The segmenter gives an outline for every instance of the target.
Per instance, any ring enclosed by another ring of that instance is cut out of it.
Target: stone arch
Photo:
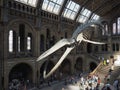
[[[35,26],[33,24],[28,22],[28,21],[21,19],[17,19],[9,21],[7,25],[7,30],[6,28],[7,31],[6,32],[8,33],[6,37],[10,36],[9,35],[9,31],[12,30],[14,30],[17,34],[19,30],[18,31],[19,26],[19,24],[23,23],[21,24],[23,24],[28,28],[30,29],[26,29],[27,33],[28,35],[28,33],[32,33],[32,37],[34,40],[35,34],[35,30],[33,26]],[[17,26],[18,28],[16,28]],[[32,41],[34,41],[33,39]]]
[[[40,79],[43,78],[43,74],[46,67],[46,73],[48,73],[54,66],[54,62],[50,60],[49,60],[47,61],[46,61],[41,65],[40,70]]]
[[[21,81],[22,79],[27,80],[31,80],[29,81],[33,82],[33,70],[31,66],[29,64],[25,63],[21,62],[23,63],[19,63],[13,66],[9,73],[9,82],[13,80],[13,79],[17,79]]]
[[[11,29],[11,25],[12,26],[18,22],[19,24],[21,22],[25,24],[26,25],[27,25],[32,29],[30,30],[34,31],[34,26],[33,28],[34,24],[33,23],[29,23],[29,21],[22,19],[14,19],[16,20],[11,20],[9,21],[7,26],[7,30]]]
[[[74,66],[74,67],[76,71],[76,72],[81,73],[79,72],[83,72],[83,59],[80,57],[78,57]]]
[[[7,33],[5,37],[8,37],[6,39],[8,42],[9,32],[10,30],[14,30],[16,33],[16,38],[15,36],[16,40],[13,41],[20,42],[18,41],[22,42],[21,45],[18,45],[18,43],[14,43],[16,44],[16,50],[17,52],[19,47],[17,46],[22,46],[20,47],[22,51],[26,51],[28,56],[29,55],[31,55],[29,56],[34,55],[35,51],[34,44],[35,40],[34,40],[36,35],[34,34],[36,34],[35,31],[34,26],[33,28],[34,25],[33,24],[28,22],[28,21],[21,19],[17,19],[13,20],[10,20],[7,25],[6,32]],[[23,34],[20,34],[20,30],[18,29],[20,29],[20,25],[22,25],[22,23],[25,27],[25,29]],[[30,45],[30,49],[27,48],[28,45],[28,41],[30,40],[29,47]],[[9,47],[7,46],[6,46],[7,48]],[[19,36],[22,35],[24,36]],[[27,36],[27,41],[26,39]],[[27,46],[25,46],[26,44]],[[21,38],[22,37],[24,38]],[[25,45],[22,45],[23,44]]]
[[[69,59],[65,59],[62,63],[60,67],[59,66],[60,73],[64,74],[63,75],[63,76],[67,76],[71,74],[71,63]]]
[[[98,65],[94,62],[90,62],[89,66],[90,64],[90,71],[93,71],[97,66]]]
[[[46,24],[42,26],[41,30],[53,29],[52,28],[52,26],[47,24]]]

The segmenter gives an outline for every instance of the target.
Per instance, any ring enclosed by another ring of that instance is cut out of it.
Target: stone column
[[[8,44],[9,46],[8,41],[8,35],[7,28],[5,28],[4,31],[4,86],[5,90],[9,89],[8,88],[8,77],[7,68],[8,54]],[[5,26],[6,26],[6,25],[5,24]]]
[[[17,31],[16,34],[16,49],[15,53],[16,57],[19,55],[18,50],[18,39],[19,35]]]
[[[71,60],[71,74],[74,74],[75,73],[74,66],[74,60]]]
[[[3,85],[4,81],[3,83],[4,76],[3,78],[4,75],[3,74],[4,69],[3,71],[4,67],[3,69],[4,64],[3,66],[4,62],[3,64],[4,57],[3,54],[4,56],[3,52],[4,53],[3,49],[4,51],[3,46],[4,46],[3,42],[4,44],[3,35],[4,37],[2,25],[0,25],[0,43],[1,41],[0,48],[0,89],[3,90],[4,83]]]
[[[7,90],[8,90],[9,77],[9,72],[8,74],[9,70],[9,68],[8,70],[9,66],[7,66],[7,62],[5,62],[6,64],[4,70],[4,89]]]
[[[32,62],[33,66],[33,82],[36,86],[37,83],[36,72],[36,67],[35,62]]]
[[[28,32],[27,34],[26,29],[25,27],[25,34],[24,38],[25,36],[24,41],[24,54],[26,57],[28,53],[27,46],[27,40],[28,34],[27,36]]]

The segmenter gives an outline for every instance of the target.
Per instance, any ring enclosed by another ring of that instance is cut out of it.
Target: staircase
[[[99,62],[101,63],[96,67],[97,68],[93,70],[95,71],[93,71],[89,74],[94,74],[99,76],[101,80],[101,82],[103,82],[104,84],[105,80],[105,76],[108,75],[110,69],[112,65],[111,63],[108,65],[103,65],[103,62]],[[120,79],[120,66],[114,66],[114,70],[112,71],[109,83],[112,84],[113,84],[114,80],[116,79]]]
[[[96,68],[95,70],[90,73],[90,74],[94,74],[99,76],[101,80],[101,82],[104,82],[105,76],[108,75],[109,71],[111,67],[111,64],[107,65],[103,65],[103,62],[100,62],[100,63]]]

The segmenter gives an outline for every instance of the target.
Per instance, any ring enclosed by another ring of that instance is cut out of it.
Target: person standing
[[[119,90],[119,81],[117,80],[116,79],[113,83],[113,85],[115,89],[115,90]]]
[[[108,65],[109,65],[110,62],[108,58],[106,61],[107,66]]]

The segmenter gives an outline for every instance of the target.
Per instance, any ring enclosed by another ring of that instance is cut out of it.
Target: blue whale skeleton
[[[46,51],[41,55],[37,58],[37,61],[44,61],[45,59],[43,58],[45,58],[56,51],[64,46],[67,46],[67,48],[65,52],[64,52],[62,56],[56,64],[47,75],[46,72],[47,71],[44,71],[43,76],[43,78],[47,78],[51,75],[52,75],[54,71],[58,68],[66,57],[71,51],[72,50],[76,47],[76,43],[78,46],[82,41],[87,42],[94,44],[104,44],[106,43],[91,41],[89,40],[84,38],[83,35],[83,31],[88,27],[92,25],[100,25],[98,26],[102,27],[102,25],[101,21],[90,21],[86,22],[86,23],[79,26],[77,28],[73,34],[71,38],[67,39],[64,38],[60,40],[54,45],[49,49]]]

